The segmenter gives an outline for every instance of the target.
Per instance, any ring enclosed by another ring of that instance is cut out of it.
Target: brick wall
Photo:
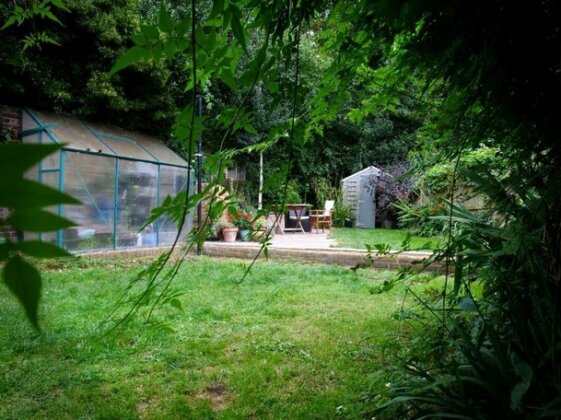
[[[18,108],[2,105],[0,105],[0,117],[2,132],[7,132],[8,136],[8,142],[12,142],[16,143],[20,141],[21,123],[21,110]],[[17,232],[8,226],[0,226],[0,242],[3,239],[16,240],[17,236]],[[0,221],[4,221],[9,215],[9,209],[3,208],[0,207]]]
[[[2,105],[0,105],[0,119],[3,130],[8,132],[10,142],[20,142],[21,122],[21,110],[18,108]]]

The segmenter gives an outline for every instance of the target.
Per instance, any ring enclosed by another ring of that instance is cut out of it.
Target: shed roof
[[[175,153],[159,140],[153,137],[135,132],[128,131],[117,127],[96,123],[90,123],[69,115],[55,114],[25,109],[23,117],[23,135],[27,130],[40,129],[45,130],[50,139],[56,143],[63,144],[65,149],[144,161],[177,166],[188,167],[187,162]]]
[[[382,170],[372,165],[369,166],[344,178],[340,181],[342,182],[358,176],[366,174],[371,173],[377,176],[382,172]]]

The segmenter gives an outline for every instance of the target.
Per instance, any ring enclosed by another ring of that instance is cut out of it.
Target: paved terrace
[[[305,261],[329,264],[335,264],[351,267],[367,263],[367,252],[362,250],[343,248],[334,248],[336,242],[328,237],[328,233],[287,233],[283,235],[278,234],[273,237],[272,245],[268,248],[268,257],[272,260]],[[244,242],[238,241],[230,243],[218,241],[207,241],[202,249],[203,255],[218,257],[228,257],[246,259],[254,259],[260,251],[260,244],[256,242]],[[375,257],[372,266],[376,268],[387,269],[395,269],[412,266],[420,267],[419,262],[431,255],[431,252],[410,251],[399,254]],[[86,253],[91,256],[110,256],[114,255],[135,257],[156,255],[163,251],[163,247],[154,248],[130,249]],[[433,270],[443,270],[442,265],[434,264],[427,268]],[[265,258],[262,251],[258,258]]]

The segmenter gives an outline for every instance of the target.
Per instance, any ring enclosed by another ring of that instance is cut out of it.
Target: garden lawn
[[[368,270],[355,272],[335,266],[258,263],[248,278],[238,285],[244,266],[240,261],[202,258],[187,262],[173,285],[184,294],[178,297],[183,310],[166,305],[157,309],[150,324],[135,320],[108,336],[95,338],[94,333],[134,273],[140,269],[147,260],[90,260],[82,259],[54,261],[42,266],[44,283],[40,314],[42,333],[35,333],[24,318],[21,310],[5,287],[0,288],[0,418],[203,418],[361,418],[365,407],[360,397],[384,386],[382,379],[377,379],[371,374],[389,363],[382,349],[387,335],[395,335],[396,322],[390,317],[400,306],[404,292],[397,290],[379,296],[369,292],[392,274]]]
[[[404,230],[392,229],[382,229],[378,228],[374,229],[348,228],[334,228],[331,234],[331,238],[335,239],[337,248],[352,248],[366,250],[366,244],[389,244],[392,250],[396,250],[401,249],[402,243],[406,237],[408,232]],[[441,238],[437,237],[428,237],[411,236],[411,250],[431,250],[436,249],[439,245]]]

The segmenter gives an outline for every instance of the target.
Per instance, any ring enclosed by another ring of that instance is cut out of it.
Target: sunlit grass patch
[[[407,238],[407,232],[403,230],[393,229],[383,229],[379,228],[373,229],[347,228],[334,228],[331,234],[331,238],[335,239],[336,243],[336,247],[343,248],[352,248],[366,250],[366,244],[372,245],[377,244],[389,244],[392,250],[397,250],[401,249],[403,241]],[[427,237],[412,236],[410,244],[411,249],[420,250],[430,250],[438,248],[441,238],[437,237]]]

